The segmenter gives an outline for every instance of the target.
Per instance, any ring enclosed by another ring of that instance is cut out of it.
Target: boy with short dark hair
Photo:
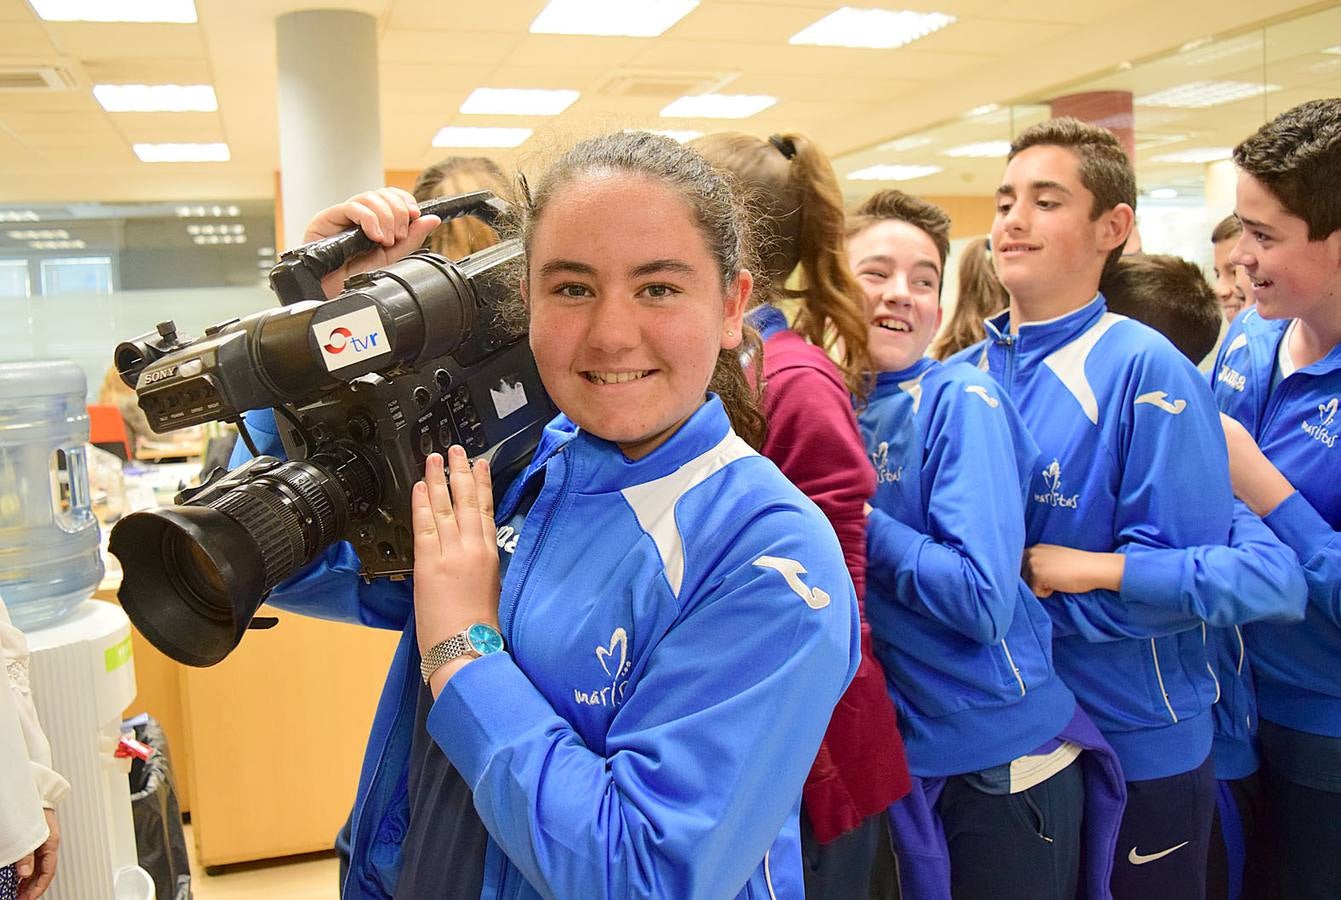
[[[1162,334],[1195,365],[1210,353],[1218,339],[1221,322],[1221,308],[1215,292],[1196,265],[1180,257],[1168,255],[1144,254],[1124,256],[1115,263],[1104,277],[1102,287],[1109,311],[1143,322]]]
[[[992,241],[997,274],[1012,296],[1010,310],[987,323],[988,340],[960,355],[990,372],[1014,399],[1042,452],[1026,512],[1029,543],[1061,544],[1091,551],[1124,553],[1129,564],[1119,592],[1052,593],[1044,604],[1053,621],[1055,667],[1117,752],[1127,780],[1128,803],[1121,829],[1112,883],[1115,897],[1199,897],[1204,894],[1206,855],[1214,803],[1211,706],[1218,691],[1207,658],[1201,619],[1206,600],[1197,584],[1172,594],[1160,589],[1167,574],[1148,554],[1153,550],[1227,544],[1233,501],[1214,402],[1198,372],[1162,337],[1144,325],[1109,312],[1098,289],[1102,274],[1119,258],[1134,221],[1135,179],[1130,162],[1113,133],[1069,118],[1032,126],[1015,139],[1000,188]]]
[[[1207,900],[1269,897],[1274,870],[1263,786],[1256,751],[1257,712],[1251,666],[1246,658],[1241,624],[1259,619],[1285,623],[1303,620],[1308,593],[1296,556],[1242,502],[1236,502],[1229,545],[1148,552],[1147,560],[1163,557],[1157,568],[1171,576],[1166,590],[1177,591],[1182,584],[1199,581],[1208,587],[1199,593],[1207,599],[1207,639],[1220,692],[1212,709],[1214,729],[1213,760],[1218,787],[1207,869]],[[1143,322],[1164,334],[1192,363],[1203,359],[1218,338],[1222,323],[1219,299],[1196,265],[1176,256],[1150,255],[1138,257],[1124,256],[1104,278],[1102,291],[1111,311]],[[1027,550],[1025,571],[1032,587],[1041,594],[1052,587],[1069,591],[1122,588],[1125,557],[1119,553],[1094,553],[1041,544]]]
[[[1341,98],[1311,101],[1283,113],[1240,144],[1233,154],[1239,170],[1235,212],[1244,229],[1230,258],[1248,274],[1256,306],[1236,317],[1217,360],[1214,388],[1216,402],[1231,419],[1225,423],[1234,490],[1299,557],[1310,594],[1304,622],[1292,625],[1253,625],[1245,630],[1258,688],[1260,750],[1278,837],[1280,894],[1289,897],[1336,897],[1341,889],[1341,553],[1341,478],[1337,477],[1338,400],[1341,389],[1341,192]]]

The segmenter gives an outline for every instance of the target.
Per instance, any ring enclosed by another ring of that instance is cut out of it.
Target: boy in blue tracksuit
[[[1207,900],[1270,896],[1270,847],[1256,747],[1257,713],[1251,666],[1247,658],[1241,625],[1253,621],[1291,622],[1303,619],[1308,593],[1297,558],[1240,500],[1235,502],[1229,546],[1207,546],[1178,550],[1132,549],[1131,554],[1090,552],[1039,543],[1026,552],[1025,571],[1032,588],[1042,597],[1056,590],[1075,593],[1101,589],[1117,591],[1133,603],[1145,602],[1144,590],[1157,597],[1183,593],[1209,626],[1206,634],[1219,693],[1213,708],[1213,763],[1218,786],[1207,873]],[[1223,319],[1218,299],[1197,265],[1172,255],[1123,256],[1106,274],[1102,286],[1110,310],[1154,327],[1194,364],[1206,357],[1220,336]],[[1144,570],[1124,591],[1125,564],[1139,560]]]
[[[866,201],[849,227],[849,262],[865,292],[876,384],[857,415],[878,476],[868,518],[868,618],[899,717],[915,785],[913,794],[891,807],[891,828],[904,900],[942,895],[987,896],[1009,884],[1017,897],[1076,897],[1083,855],[1101,864],[1082,896],[1104,895],[1120,804],[1111,804],[1106,847],[1082,853],[1082,821],[1097,826],[1104,816],[1087,814],[1083,753],[1103,741],[1077,733],[1075,697],[1053,670],[1049,618],[1020,578],[1025,492],[1039,452],[1010,401],[990,377],[963,363],[944,365],[923,355],[940,322],[940,278],[949,243],[949,219],[939,207],[897,191],[883,191]]]
[[[1244,229],[1230,257],[1249,277],[1256,306],[1236,317],[1215,363],[1213,387],[1218,405],[1230,418],[1225,424],[1234,490],[1298,556],[1307,582],[1309,600],[1304,621],[1294,625],[1254,624],[1244,629],[1258,690],[1260,751],[1267,780],[1267,797],[1279,838],[1277,874],[1282,897],[1335,897],[1341,894],[1341,622],[1341,480],[1337,476],[1338,399],[1341,395],[1341,214],[1334,187],[1341,178],[1341,99],[1312,101],[1283,113],[1238,146],[1233,157],[1239,170],[1235,212]]]
[[[525,287],[532,350],[548,393],[563,414],[549,425],[527,470],[510,485],[495,514],[487,465],[469,463],[460,447],[430,457],[412,498],[415,557],[412,603],[403,585],[358,583],[349,545],[336,545],[318,565],[278,588],[272,598],[290,609],[404,632],[380,701],[351,819],[341,840],[348,860],[342,895],[357,898],[803,897],[798,818],[801,790],[834,706],[858,665],[861,638],[854,589],[836,538],[821,512],[735,434],[756,422],[738,352],[752,276],[741,267],[742,230],[731,186],[693,151],[665,138],[632,132],[583,141],[556,163],[527,207]],[[323,215],[334,231],[355,223],[401,256],[423,240],[406,226],[419,212],[399,191],[361,195]]]
[[[960,355],[991,373],[1015,402],[1041,453],[1026,506],[1027,544],[1050,543],[1103,552],[1226,544],[1233,511],[1226,457],[1212,398],[1195,369],[1160,335],[1143,325],[1108,312],[1097,285],[1107,264],[1118,257],[1134,222],[1135,180],[1130,163],[1113,133],[1068,118],[1032,126],[1015,138],[998,198],[991,243],[998,276],[1013,297],[1009,311],[987,322],[988,339]],[[1115,897],[1202,896],[1215,786],[1210,760],[1214,685],[1194,585],[1177,595],[1151,591],[1143,604],[1111,591],[1053,594],[1043,602],[1053,621],[1055,667],[1120,757],[1129,795],[1111,881]]]

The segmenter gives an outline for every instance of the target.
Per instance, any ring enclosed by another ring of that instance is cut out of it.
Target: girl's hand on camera
[[[303,239],[305,243],[333,236],[357,225],[378,247],[322,278],[322,288],[329,299],[339,294],[346,279],[359,273],[383,267],[404,257],[422,246],[427,237],[441,222],[439,217],[422,215],[412,194],[398,188],[387,187],[359,194],[342,203],[319,212],[308,224]]]
[[[426,462],[425,480],[416,484],[412,496],[412,525],[414,532],[414,599],[417,637],[421,655],[439,643],[479,622],[497,627],[500,585],[491,478],[487,462],[479,459],[472,468],[462,447],[454,445],[449,449],[447,469],[440,454],[431,454]],[[453,674],[470,661],[462,657],[443,666],[429,680],[435,698]]]

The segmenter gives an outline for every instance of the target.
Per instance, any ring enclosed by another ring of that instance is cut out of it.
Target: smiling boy
[[[1133,222],[1136,189],[1131,165],[1114,134],[1072,119],[1058,119],[1033,126],[1015,138],[998,196],[992,238],[996,271],[1012,297],[1009,311],[987,322],[988,339],[959,356],[990,372],[1013,399],[1042,452],[1026,508],[1027,544],[1054,543],[1092,551],[1125,553],[1130,563],[1120,591],[1051,594],[1043,603],[1053,622],[1055,667],[1119,755],[1127,783],[1128,803],[1120,831],[1112,882],[1114,897],[1202,897],[1215,782],[1209,758],[1212,730],[1209,710],[1218,692],[1207,661],[1202,624],[1185,594],[1169,594],[1142,583],[1142,551],[1227,542],[1232,499],[1214,402],[1194,368],[1161,336],[1144,325],[1108,312],[1098,286],[1104,271],[1120,256]]]
[[[1236,147],[1236,215],[1244,228],[1230,258],[1247,273],[1256,305],[1235,318],[1216,363],[1214,390],[1219,407],[1232,418],[1226,425],[1234,490],[1298,556],[1310,591],[1304,622],[1286,625],[1255,624],[1244,629],[1257,680],[1260,751],[1279,840],[1278,877],[1282,897],[1335,897],[1341,889],[1341,605],[1341,480],[1337,477],[1341,362],[1341,139],[1341,98],[1311,101],[1283,113]]]

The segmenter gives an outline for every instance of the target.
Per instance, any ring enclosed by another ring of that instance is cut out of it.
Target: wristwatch
[[[433,646],[422,656],[420,669],[423,681],[426,685],[433,673],[447,663],[459,657],[475,658],[503,651],[504,646],[503,639],[499,631],[493,626],[482,623],[476,623],[465,630]]]

